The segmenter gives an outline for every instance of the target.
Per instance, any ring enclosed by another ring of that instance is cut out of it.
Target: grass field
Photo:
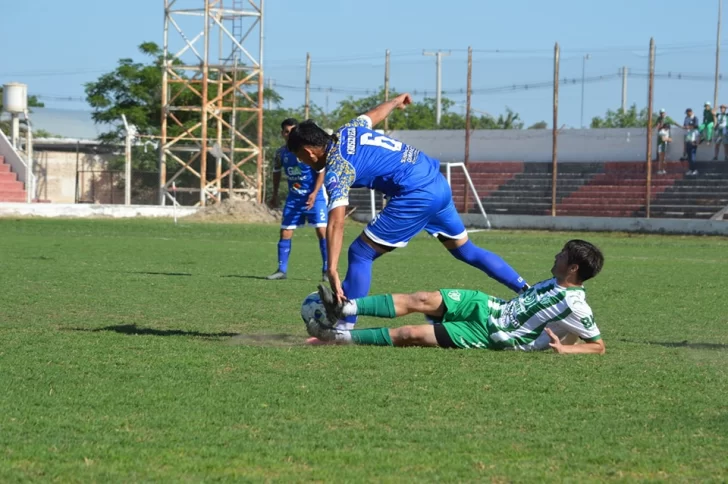
[[[289,280],[272,282],[257,279],[275,270],[277,227],[134,221],[0,220],[0,481],[42,480],[67,482],[244,480],[249,481],[530,481],[649,480],[726,482],[728,467],[728,240],[715,238],[578,234],[601,246],[607,258],[603,274],[587,284],[587,295],[608,348],[605,356],[561,356],[548,352],[535,354],[361,347],[305,347],[305,330],[298,314],[302,297],[314,290],[320,273],[319,251],[312,230],[300,230],[294,239]],[[503,297],[509,292],[470,267],[456,261],[434,241],[423,236],[375,264],[373,292],[398,292],[445,287],[477,288]],[[555,254],[572,234],[533,232],[473,233],[473,241],[502,255],[532,282],[547,278]],[[355,237],[361,228],[352,224],[346,238]],[[381,321],[364,318],[360,324],[373,327]],[[411,316],[401,323],[423,322]]]

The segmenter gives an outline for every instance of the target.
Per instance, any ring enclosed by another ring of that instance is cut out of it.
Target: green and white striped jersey
[[[489,302],[490,315],[486,324],[488,335],[494,348],[527,351],[548,349],[550,340],[544,329],[548,326],[560,339],[570,333],[575,334],[587,342],[593,342],[601,339],[600,331],[595,323],[592,311],[586,300],[584,287],[565,288],[558,285],[554,278],[536,284],[524,293],[509,301],[490,297]]]

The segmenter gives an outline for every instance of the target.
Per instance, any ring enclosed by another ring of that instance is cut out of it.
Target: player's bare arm
[[[556,336],[548,327],[544,330],[548,335],[551,341],[549,345],[556,353],[563,354],[604,354],[606,350],[604,342],[602,339],[594,342],[586,342],[576,345],[566,345],[562,343],[558,336]]]
[[[343,239],[346,205],[336,207],[329,211],[329,218],[327,227],[328,253],[328,269],[327,274],[332,289],[334,293],[341,302],[345,299],[338,273],[338,263],[343,244]]]
[[[391,100],[383,103],[374,108],[366,113],[364,114],[372,120],[372,127],[383,121],[395,109],[404,109],[406,105],[411,104],[411,96],[407,93],[403,93]]]
[[[323,185],[325,176],[325,171],[323,170],[317,174],[315,185],[312,192],[308,197],[306,207],[310,210],[314,206],[317,196],[321,189]]]
[[[274,165],[274,169],[272,175],[272,182],[273,186],[271,199],[270,199],[269,203],[271,207],[276,208],[278,205],[278,197],[281,178],[281,173],[279,156],[280,155],[276,154],[276,160]]]

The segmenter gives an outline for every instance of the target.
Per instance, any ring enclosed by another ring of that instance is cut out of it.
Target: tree
[[[648,111],[646,107],[638,112],[636,103],[623,113],[621,109],[615,110],[608,110],[604,117],[594,117],[591,122],[591,128],[621,128],[646,127],[648,123]],[[653,119],[658,116],[655,112]]]
[[[441,121],[439,127],[436,123],[436,98],[426,98],[421,101],[415,101],[404,110],[396,110],[390,116],[388,124],[389,129],[396,130],[465,129],[465,116],[451,111],[450,110],[456,103],[448,98],[442,98],[441,105]],[[337,127],[342,125],[356,116],[369,110],[384,101],[384,89],[379,92],[363,98],[356,99],[352,97],[340,102],[336,109],[332,112],[330,122]],[[523,125],[518,114],[507,108],[505,115],[501,114],[496,118],[489,115],[471,116],[471,129],[522,129]],[[398,92],[391,92],[390,99],[397,96]]]
[[[540,121],[533,124],[526,129],[530,129],[528,130],[536,129],[547,129],[549,124],[545,121]]]

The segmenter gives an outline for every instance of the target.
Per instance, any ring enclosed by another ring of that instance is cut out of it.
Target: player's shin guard
[[[516,292],[520,292],[526,283],[522,277],[499,256],[493,253],[487,251],[477,246],[469,240],[462,246],[449,251],[455,258],[481,270],[490,277],[503,284]]]
[[[322,272],[326,272],[328,269],[328,263],[327,265],[328,256],[327,241],[324,237],[324,239],[320,239],[319,242],[320,251],[323,263],[322,268]]]
[[[280,272],[287,273],[288,262],[292,244],[292,239],[280,239],[278,245],[278,257],[279,265],[278,269]]]
[[[359,345],[393,346],[393,343],[389,334],[389,328],[371,328],[373,329],[354,330],[350,331],[351,340],[354,344]]]
[[[348,253],[348,268],[346,276],[342,284],[342,288],[347,299],[356,299],[367,295],[371,286],[372,265],[374,260],[381,255],[360,238],[358,238],[350,245]],[[345,319],[346,323],[352,325],[356,323],[356,316],[350,316]]]

